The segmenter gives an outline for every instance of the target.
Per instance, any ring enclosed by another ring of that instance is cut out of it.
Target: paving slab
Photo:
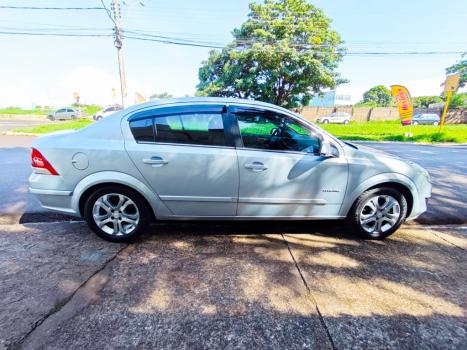
[[[91,280],[92,288],[84,288],[78,292],[70,303],[49,319],[28,338],[22,348],[75,349],[154,348],[161,349],[185,349],[189,348],[224,349],[321,349],[332,348],[329,339],[281,235],[276,234],[268,235],[201,235],[171,232],[167,234],[148,235],[142,242],[132,245],[116,257],[109,266]]]
[[[350,349],[359,348],[412,349],[465,349],[467,344],[467,264],[465,252],[467,228],[407,226],[385,241],[364,241],[350,235],[338,225],[313,225],[308,222],[240,223],[173,223],[154,224],[141,240],[128,246],[112,244],[95,238],[83,223],[59,223],[0,226],[0,249],[2,280],[1,292],[4,297],[0,305],[0,348],[31,349],[113,349],[118,348],[201,349]]]
[[[467,230],[454,228],[438,230],[421,227],[406,227],[384,241],[365,241],[347,238],[344,234],[332,236],[325,234],[284,234],[300,270],[327,326],[336,348],[341,349],[366,348],[419,349],[467,349],[467,258],[465,248],[467,241]]]
[[[122,245],[111,245],[91,235],[88,229],[81,224],[59,223],[61,224],[5,225],[0,225],[0,349],[10,347],[17,343],[32,330],[52,313],[61,308],[71,297],[80,286],[99,270],[122,249]]]

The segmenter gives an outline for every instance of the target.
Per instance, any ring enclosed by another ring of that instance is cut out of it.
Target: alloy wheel
[[[96,224],[101,230],[110,235],[118,236],[122,236],[130,234],[136,229],[140,219],[140,213],[137,206],[133,200],[126,196],[118,193],[109,193],[98,198],[94,203],[92,212],[93,218]]]
[[[401,215],[401,210],[399,202],[393,197],[389,195],[375,195],[367,200],[362,207],[359,217],[359,221],[361,226],[366,232],[374,234],[375,233],[383,233],[389,230],[397,224]]]

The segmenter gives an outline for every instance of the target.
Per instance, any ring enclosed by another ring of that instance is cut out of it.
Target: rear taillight
[[[34,172],[42,174],[55,175],[59,175],[57,172],[47,160],[37,149],[33,148],[31,150],[31,164],[33,168]]]

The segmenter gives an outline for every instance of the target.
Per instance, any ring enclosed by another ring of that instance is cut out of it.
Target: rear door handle
[[[264,171],[268,169],[262,162],[255,161],[251,163],[246,163],[245,162],[244,167],[253,171],[254,172],[260,172]]]
[[[160,167],[168,163],[168,161],[159,156],[155,156],[148,159],[143,159],[143,163],[145,164],[149,164],[153,167]]]

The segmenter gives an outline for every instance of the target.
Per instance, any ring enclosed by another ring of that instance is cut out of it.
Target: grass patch
[[[93,121],[86,119],[77,119],[77,120],[66,122],[62,122],[50,124],[40,125],[30,128],[15,129],[14,132],[20,132],[38,134],[44,134],[56,131],[74,129],[80,129],[90,125]]]
[[[319,124],[322,128],[339,138],[345,140],[387,141],[425,142],[427,143],[446,142],[463,143],[467,143],[467,125],[463,124],[453,124],[445,125],[442,133],[438,133],[439,127],[430,125],[415,125],[411,127],[408,126],[402,127],[399,121],[375,121],[373,122],[352,122],[348,125],[334,124]],[[408,132],[412,132],[414,137],[408,137],[403,135]]]
[[[18,107],[8,107],[4,108],[0,108],[0,114],[15,115],[47,115],[49,111],[49,110],[34,109],[34,110],[27,109],[23,109]]]

